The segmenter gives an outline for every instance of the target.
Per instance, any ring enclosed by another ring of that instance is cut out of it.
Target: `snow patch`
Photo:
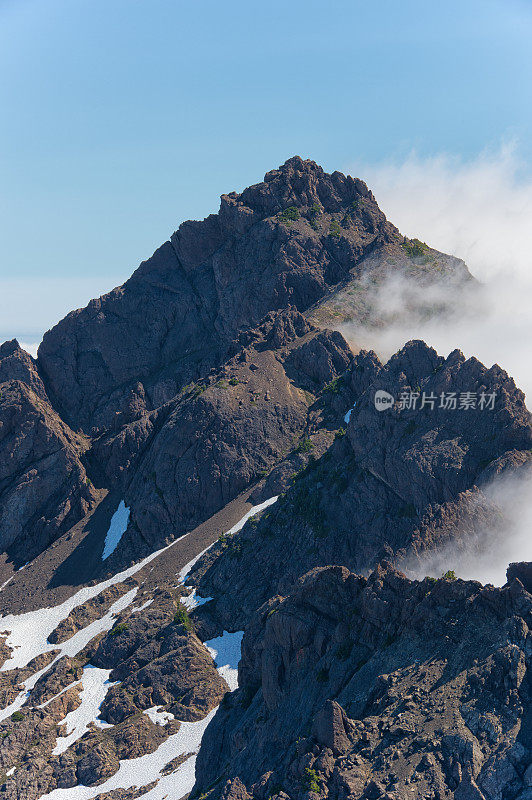
[[[232,633],[225,632],[220,637],[204,642],[216,663],[219,673],[225,680],[232,692],[238,687],[238,664],[241,654],[241,644],[243,636],[243,631]]]
[[[0,711],[0,722],[22,707],[28,698],[31,690],[42,675],[49,670],[56,661],[64,655],[73,657],[82,650],[94,636],[111,629],[116,616],[131,603],[138,590],[136,586],[113,604],[105,615],[81,630],[65,642],[59,645],[52,645],[45,640],[55,625],[49,630],[34,630],[32,639],[19,647],[19,651],[15,653],[7,663],[11,663],[18,658],[24,666],[36,655],[59,648],[59,652],[52,662],[31,676],[22,684],[24,688],[13,702],[6,708]],[[28,614],[40,614],[45,609],[38,612],[28,612]],[[5,671],[5,664],[0,670]],[[29,615],[20,615],[24,617]]]
[[[16,711],[20,710],[28,698],[31,690],[35,685],[38,679],[50,668],[51,664],[50,664],[32,675],[22,683],[23,689],[10,705],[0,711],[0,722],[4,721]]]
[[[225,535],[232,535],[241,530],[249,519],[262,511],[277,501],[278,496],[274,496],[260,504],[251,508],[234,526],[227,531]],[[214,543],[206,548],[193,559],[184,566],[179,573],[179,578],[182,583],[184,583],[192,569],[199,560],[213,545]]]
[[[347,423],[349,423],[352,412],[354,409],[356,405],[356,402],[355,402],[352,407],[348,410],[344,417],[344,421]]]
[[[153,603],[153,599],[150,599],[143,604],[139,606],[134,607],[130,610],[130,614],[138,613],[148,607]]]
[[[130,515],[130,509],[126,507],[123,499],[112,517],[110,523],[106,536],[102,556],[102,561],[105,561],[116,549],[121,539],[127,528]]]
[[[0,619],[0,627],[11,630],[6,642],[13,650],[12,656],[0,667],[0,672],[17,667],[24,667],[36,656],[58,648],[60,652],[55,661],[63,655],[74,656],[97,634],[110,629],[113,625],[114,617],[130,604],[138,591],[135,587],[113,603],[105,615],[79,631],[60,645],[49,644],[47,638],[55,628],[70,612],[79,603],[71,603],[72,598],[54,609],[42,609],[17,616],[12,615]],[[51,664],[43,670],[50,668]]]
[[[15,574],[12,574],[0,587],[0,592],[12,581],[15,576]]]
[[[109,677],[111,670],[97,668],[89,664],[85,667],[81,678],[82,690],[80,695],[81,705],[73,711],[67,714],[62,723],[66,725],[66,736],[58,738],[56,746],[52,752],[53,755],[59,755],[67,750],[69,746],[80,738],[89,728],[89,723],[94,721],[98,717],[101,706],[109,688],[117,682],[110,682]]]
[[[96,585],[84,587],[58,606],[45,608],[17,615],[11,614],[0,618],[0,632],[10,632],[5,643],[14,650],[11,656],[0,668],[0,672],[19,667],[24,667],[33,658],[41,653],[56,648],[47,643],[47,638],[60,622],[64,620],[74,608],[93,598],[105,589],[113,585],[124,581],[139,571],[159,555],[177,542],[173,542],[148,556],[137,564]],[[62,645],[63,648],[84,631],[81,631]],[[117,603],[123,602],[125,598],[121,598]],[[116,603],[110,608],[115,609]],[[131,592],[124,596],[130,596]],[[137,589],[131,590],[136,593]]]
[[[198,595],[195,588],[190,595],[186,596],[180,598],[180,603],[189,611],[190,611],[208,602],[214,598],[203,598]]]
[[[162,706],[153,706],[143,712],[150,718],[150,720],[156,724],[165,725],[171,720],[175,719],[174,715],[169,712],[161,711]]]
[[[159,784],[152,790],[141,797],[151,800],[162,800],[166,797],[179,798],[190,792],[195,780],[195,760],[205,729],[214,716],[216,708],[202,720],[193,723],[182,722],[179,731],[163,742],[155,752],[134,759],[122,760],[118,772],[100,785],[91,787],[82,785],[66,789],[56,789],[42,797],[41,800],[90,800],[100,794],[120,788],[142,787],[160,778]],[[172,775],[160,777],[160,773],[167,763],[177,756],[193,753]]]
[[[190,792],[195,782],[195,767],[196,759],[205,730],[217,711],[213,709],[204,719],[196,722],[182,722],[179,731],[163,742],[155,752],[135,759],[121,760],[118,772],[102,784],[91,787],[81,785],[67,789],[56,789],[42,797],[41,800],[93,800],[97,795],[117,789],[140,788],[158,780],[157,785],[148,792],[142,795],[143,800],[169,800],[169,798],[181,798]],[[232,690],[236,689],[238,674],[236,669],[240,655],[240,648],[243,632],[231,634],[225,632],[222,636],[205,643],[213,657],[216,657],[219,673],[223,676]],[[161,775],[162,769],[177,756],[191,754],[175,771],[165,776]],[[155,706],[144,712],[156,723],[165,718],[164,725],[172,715],[160,711],[160,706]]]

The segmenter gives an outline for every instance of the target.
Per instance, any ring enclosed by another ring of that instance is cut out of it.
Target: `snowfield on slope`
[[[69,746],[82,737],[84,733],[88,731],[90,722],[96,722],[101,706],[109,688],[117,683],[108,681],[111,670],[97,668],[89,664],[84,668],[81,680],[83,689],[80,694],[81,704],[78,708],[66,715],[63,722],[66,726],[66,736],[58,737],[56,746],[52,752],[53,755],[59,755],[67,750]],[[109,727],[106,723],[100,722],[99,727]]]
[[[213,718],[217,709],[213,709],[204,719],[196,722],[182,722],[179,731],[163,742],[155,752],[134,759],[122,760],[118,772],[106,781],[96,786],[79,785],[68,789],[56,789],[42,796],[41,800],[93,800],[97,795],[120,788],[127,789],[134,787],[140,788],[158,780],[157,786],[141,796],[147,800],[163,800],[171,798],[181,798],[191,790],[195,781],[195,763],[203,735],[208,725]],[[243,632],[230,633],[224,632],[223,636],[206,643],[211,654],[215,653],[219,672],[233,691],[238,685],[238,662],[240,658],[240,648]],[[177,757],[191,754],[175,771],[165,776],[160,774],[168,763]],[[165,724],[165,715],[150,708],[147,713],[156,721]]]
[[[100,619],[94,621],[61,644],[52,646],[47,640],[49,635],[74,608],[91,599],[105,589],[132,576],[153,560],[185,537],[180,538],[145,558],[137,564],[94,586],[84,587],[58,606],[0,618],[0,630],[9,633],[6,642],[12,649],[11,657],[5,662],[0,671],[26,666],[36,655],[56,649],[60,651],[53,662],[26,680],[23,691],[9,707],[0,712],[0,722],[23,706],[36,682],[62,655],[75,656],[97,634],[111,629],[118,614],[132,603],[138,591],[137,586],[118,599]],[[194,723],[182,722],[179,731],[161,744],[157,751],[135,759],[121,760],[118,772],[102,784],[92,787],[81,785],[67,789],[57,789],[43,796],[47,800],[90,800],[99,794],[118,788],[142,787],[158,780],[157,786],[142,796],[149,800],[162,800],[169,797],[181,797],[191,791],[195,778],[195,763],[204,731],[216,712],[215,708],[204,719]],[[54,755],[61,754],[74,742],[83,736],[91,722],[105,728],[108,724],[98,719],[101,706],[108,689],[112,684],[109,680],[110,670],[100,669],[89,664],[84,668],[81,680],[81,705],[63,719],[67,735],[57,739]],[[238,687],[238,668],[243,632],[230,633],[224,632],[222,636],[204,643],[216,663],[218,670],[232,691]],[[274,503],[278,497],[273,497],[249,510],[225,535],[231,535],[241,530],[248,520]],[[144,712],[155,722],[165,725],[172,716],[155,707]],[[184,581],[197,561],[210,548],[206,548],[179,571],[180,582]],[[160,775],[165,766],[178,756],[188,756],[176,770],[168,775]],[[190,609],[208,600],[197,597],[195,591],[186,600]],[[151,604],[151,600],[131,610],[135,612]],[[125,504],[120,519],[124,522]],[[66,686],[57,696],[66,691]]]

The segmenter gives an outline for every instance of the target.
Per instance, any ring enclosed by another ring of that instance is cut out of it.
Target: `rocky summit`
[[[391,358],[357,344],[356,331],[365,330],[365,340],[399,319],[438,318],[451,324],[463,298],[474,299],[480,288],[462,261],[402,235],[385,216],[365,183],[295,156],[243,192],[222,195],[219,212],[200,222],[184,222],[124,285],[70,314],[45,335],[35,360],[13,340],[0,345],[0,797],[9,800],[182,800],[358,800],[445,800],[532,800],[532,565],[523,559],[497,565],[508,574],[498,587],[460,578],[461,563],[511,538],[515,511],[497,488],[530,485],[532,424],[523,393],[500,365],[486,366],[456,350],[445,356],[420,340],[405,342]],[[411,299],[390,315],[376,297],[400,286]],[[432,575],[440,553],[452,551],[457,567]]]

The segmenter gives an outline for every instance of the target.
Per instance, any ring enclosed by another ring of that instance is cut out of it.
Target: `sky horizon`
[[[124,281],[185,219],[200,219],[218,209],[219,195],[260,181],[265,173],[295,154],[315,160],[328,171],[338,169],[368,180],[381,169],[399,169],[414,158],[429,165],[444,157],[463,172],[483,158],[503,159],[507,144],[512,141],[519,166],[513,180],[530,182],[532,171],[532,106],[525,94],[532,83],[532,10],[527,2],[450,2],[438,8],[417,0],[398,5],[389,0],[368,7],[360,2],[269,4],[266,8],[237,1],[225,8],[209,0],[201,4],[156,0],[149,4],[136,0],[15,0],[0,0],[0,88],[4,119],[0,132],[2,231],[0,242],[0,340],[14,336],[31,344],[65,314]],[[387,185],[376,198],[386,207]]]

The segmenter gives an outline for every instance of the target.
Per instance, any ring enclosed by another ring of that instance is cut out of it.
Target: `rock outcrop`
[[[34,360],[14,342],[8,342],[0,347],[0,549],[9,552],[18,563],[35,555],[84,516],[97,497],[82,462],[82,456],[88,445],[86,438],[73,432],[62,420],[50,404]]]
[[[516,580],[500,590],[471,581],[446,579],[412,582],[384,563],[366,579],[341,567],[319,568],[302,577],[289,597],[274,597],[258,611],[245,633],[239,670],[240,688],[225,701],[207,730],[197,762],[196,785],[191,796],[254,798],[394,798],[463,798],[524,800],[529,797],[532,756],[532,679],[532,596]]]
[[[532,562],[519,562],[517,563],[511,563],[507,570],[507,575],[508,583],[515,579],[519,580],[527,591],[532,594]]]
[[[313,567],[339,563],[357,571],[368,570],[385,557],[399,563],[408,556],[414,558],[449,541],[465,546],[479,533],[501,524],[501,511],[479,486],[494,464],[511,469],[529,467],[532,427],[522,394],[505,372],[496,366],[489,369],[455,351],[446,360],[422,342],[410,342],[382,368],[371,354],[361,352],[341,382],[362,392],[351,396],[355,401],[345,437],[340,430],[330,449],[293,479],[291,487],[257,524],[249,523],[239,534],[214,546],[199,561],[189,580],[197,584],[202,595],[217,598],[196,612],[207,630],[241,630],[254,610],[274,594],[287,592],[300,575]],[[412,409],[395,406],[384,411],[376,410],[374,399],[377,390],[385,390],[398,399],[410,391],[435,397],[434,406]],[[440,396],[454,390],[458,399],[463,392],[494,394],[493,408],[439,409]]]
[[[351,364],[353,357],[341,335],[311,329],[297,311],[272,314],[257,330],[254,341],[242,349],[211,377],[208,385],[195,385],[173,403],[164,424],[158,432],[126,488],[125,499],[132,509],[132,524],[138,527],[144,538],[155,543],[189,529],[210,516],[264,474],[289,453],[300,446],[300,442],[324,425],[323,412],[313,407],[317,396]],[[298,324],[300,336],[291,327]]]

